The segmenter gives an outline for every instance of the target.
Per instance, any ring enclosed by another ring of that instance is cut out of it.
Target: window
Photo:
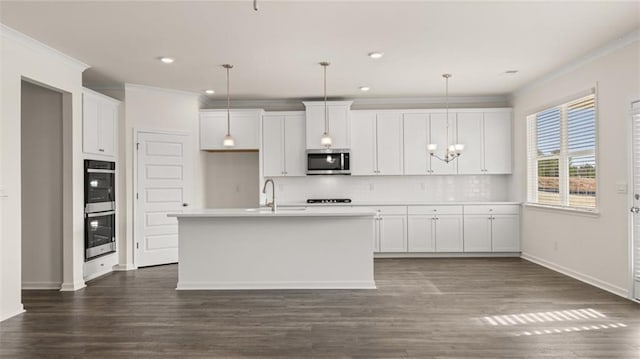
[[[528,157],[528,202],[537,204],[588,210],[596,210],[596,112],[595,95],[591,95],[538,112],[527,117]]]

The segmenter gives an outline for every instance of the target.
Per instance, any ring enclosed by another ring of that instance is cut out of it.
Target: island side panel
[[[374,222],[372,216],[332,217],[321,216],[293,217],[279,217],[210,218],[179,218],[179,273],[178,290],[197,289],[337,289],[345,288],[362,289],[375,288],[373,273],[373,250]]]

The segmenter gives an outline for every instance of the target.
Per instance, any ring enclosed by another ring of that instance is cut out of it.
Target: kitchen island
[[[268,208],[234,209],[216,209],[170,214],[178,219],[179,233],[179,270],[177,290],[289,289],[374,289],[373,262],[374,226],[375,211],[365,208],[326,209],[294,208],[279,208],[275,213]]]

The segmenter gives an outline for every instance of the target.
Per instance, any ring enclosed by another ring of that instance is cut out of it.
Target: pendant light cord
[[[444,76],[446,81],[446,90],[445,94],[446,108],[446,142],[447,150],[448,152],[449,142],[449,110],[448,89],[448,83],[450,75],[446,74],[442,76]]]
[[[323,64],[324,72],[324,110],[325,134],[328,134],[328,125],[327,106],[327,101],[326,82],[326,76],[328,63],[324,63],[326,64]]]
[[[227,136],[230,136],[230,95],[229,76],[231,65],[226,65],[227,75]]]

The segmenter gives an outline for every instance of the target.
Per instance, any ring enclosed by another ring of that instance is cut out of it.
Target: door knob
[[[638,207],[634,207],[636,206],[632,207],[631,207],[630,211],[633,213],[637,213],[636,214],[640,212],[640,208]]]

